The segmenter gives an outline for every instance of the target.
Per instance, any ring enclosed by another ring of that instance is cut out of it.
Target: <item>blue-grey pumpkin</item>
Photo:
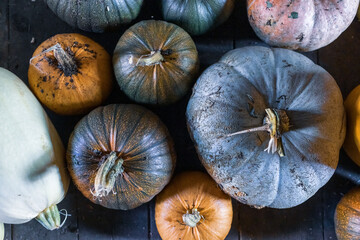
[[[206,0],[208,1],[190,0],[185,1],[183,0],[162,0],[162,13],[165,20],[175,23],[183,28],[192,35],[199,35],[204,33],[226,21],[231,14],[234,7],[234,0]]]
[[[342,95],[337,84],[330,74],[301,54],[288,50],[256,46],[232,50],[222,57],[219,62],[209,67],[198,79],[187,107],[187,121],[189,130],[203,165],[224,191],[240,202],[259,207],[288,208],[301,204],[316,193],[332,176],[338,163],[339,153],[345,134],[345,118]],[[256,128],[266,131],[252,131]]]
[[[97,32],[101,32],[118,28],[122,24],[129,23],[138,16],[144,0],[119,0],[115,1],[109,0],[44,0],[49,7],[57,16],[70,25],[86,31]]]

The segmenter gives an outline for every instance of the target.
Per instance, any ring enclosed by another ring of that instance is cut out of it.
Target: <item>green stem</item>
[[[160,50],[156,50],[158,51],[152,51],[150,54],[146,55],[142,55],[139,59],[136,64],[136,66],[148,66],[152,65],[159,64],[164,61],[164,57],[162,55]]]
[[[122,158],[118,158],[117,153],[115,152],[111,152],[106,160],[100,167],[96,174],[94,184],[94,191],[91,191],[94,197],[99,198],[106,196],[112,191],[115,184],[116,179],[118,175],[123,173],[124,170],[122,165],[124,161],[123,160]]]
[[[60,214],[59,212],[56,204],[54,204],[52,205],[40,213],[35,219],[43,226],[47,229],[49,230],[53,230],[57,229],[61,227],[60,218]]]
[[[186,214],[183,214],[182,219],[183,217],[183,222],[188,226],[192,227],[196,227],[198,222],[203,218],[203,216],[199,214],[201,213],[195,208],[193,208],[192,211],[192,213],[187,212]]]

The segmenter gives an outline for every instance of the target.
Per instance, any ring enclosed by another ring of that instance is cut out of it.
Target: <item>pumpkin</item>
[[[45,0],[45,2],[54,13],[61,19],[70,25],[81,29],[85,31],[97,32],[101,32],[118,29],[123,24],[129,23],[137,17],[143,4],[143,0],[119,0],[115,1],[109,0],[89,0],[85,1],[77,0]]]
[[[162,13],[165,21],[173,22],[183,28],[188,32],[193,35],[199,35],[204,33],[226,21],[231,14],[233,10],[234,6],[234,0],[218,0],[198,1],[192,0],[188,1],[178,0],[162,0]]]
[[[110,55],[97,43],[86,37],[79,34],[58,34],[44,41],[35,51],[31,59],[28,74],[29,84],[31,89],[39,100],[47,107],[58,114],[67,115],[81,114],[89,111],[104,102],[111,92],[113,80],[113,73]]]
[[[76,126],[70,138],[67,153],[68,169],[75,184],[82,194],[93,202],[108,208],[125,210],[134,208],[150,200],[163,189],[170,179],[175,165],[175,153],[172,140],[166,127],[157,116],[150,111],[138,105],[110,105],[97,108],[84,117]]]
[[[51,230],[61,227],[60,215],[56,205],[65,197],[69,184],[69,178],[66,170],[64,158],[65,157],[63,145],[54,127],[38,101],[24,83],[12,73],[0,67],[0,123],[0,148],[1,152],[0,165],[0,180],[1,184],[0,193],[0,223],[15,224],[25,223],[35,218],[47,229]]]
[[[137,23],[126,31],[122,36],[117,44],[114,52],[113,61],[116,78],[121,89],[130,99],[142,103],[167,105],[175,102],[181,98],[188,92],[196,78],[199,65],[198,60],[198,55],[195,44],[189,35],[182,29],[173,24],[162,21],[149,20]]]
[[[318,0],[310,0],[306,1],[298,0],[291,1],[287,0],[281,0],[277,1],[273,0],[247,0],[247,6],[248,18],[253,29],[259,38],[270,45],[302,51],[312,51],[318,49],[327,45],[334,41],[342,32],[346,30],[353,20],[356,14],[359,3],[359,0],[326,1]]]
[[[207,174],[200,172],[184,172],[175,177],[171,182],[156,198],[155,213],[155,219],[157,228],[160,235],[163,240],[181,239],[181,240],[202,239],[223,240],[227,235],[231,227],[233,214],[231,198],[220,190],[216,183]]]
[[[360,188],[358,187],[353,189],[349,192],[341,199],[336,208],[334,220],[335,224],[335,229],[338,240],[351,240],[360,239]]]
[[[299,205],[317,192],[329,179],[333,175],[339,159],[339,151],[343,142],[345,133],[345,117],[342,97],[339,87],[329,73],[304,56],[289,50],[254,46],[236,49],[227,53],[216,63],[208,68],[197,81],[187,107],[187,120],[189,131],[203,165],[224,191],[240,202],[260,208],[266,206],[274,208],[289,208]]]
[[[0,240],[3,240],[4,238],[4,234],[5,236],[4,231],[4,227],[3,223],[0,223]]]
[[[344,142],[343,147],[348,156],[358,165],[360,166],[360,127],[359,129],[360,111],[359,107],[360,101],[360,86],[358,86],[354,89],[353,89],[347,97],[344,103],[347,117],[347,130],[346,137]]]

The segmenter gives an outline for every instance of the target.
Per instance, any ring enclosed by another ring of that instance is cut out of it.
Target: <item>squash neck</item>
[[[96,174],[94,184],[94,190],[90,190],[92,194],[95,198],[100,198],[108,195],[112,190],[115,195],[115,193],[113,190],[116,180],[117,177],[124,172],[123,164],[124,160],[123,159],[118,157],[116,152],[111,152],[107,157],[107,158],[104,163],[103,162]]]
[[[282,143],[281,137],[283,133],[289,131],[290,126],[288,117],[285,111],[283,110],[267,108],[265,111],[267,115],[263,121],[264,125],[257,127],[240,131],[231,134],[225,135],[228,137],[241,134],[252,132],[262,131],[266,131],[270,133],[270,138],[268,146],[264,151],[274,154],[276,151],[280,157],[284,157],[285,155]]]
[[[60,218],[60,214],[56,204],[53,204],[40,213],[35,219],[43,226],[47,229],[49,230],[53,230],[57,229],[61,227]]]
[[[199,223],[202,218],[204,218],[196,208],[193,208],[192,211],[192,213],[189,213],[188,209],[187,212],[187,213],[182,215],[183,221],[187,226],[193,227],[196,227],[198,223]]]

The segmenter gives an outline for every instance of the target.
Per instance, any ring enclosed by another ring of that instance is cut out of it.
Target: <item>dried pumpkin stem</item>
[[[124,169],[122,165],[123,165],[123,159],[118,157],[116,152],[111,152],[108,156],[104,163],[101,165],[96,174],[94,184],[94,191],[90,190],[93,196],[97,198],[100,198],[104,196],[107,196],[113,189],[116,179],[118,175],[123,173]]]
[[[138,60],[136,64],[136,66],[148,66],[152,65],[159,64],[164,61],[164,58],[162,54],[161,55],[161,50],[156,50],[158,51],[151,51],[151,53],[146,55],[142,55]]]
[[[285,156],[282,143],[281,137],[282,133],[289,131],[289,119],[284,110],[273,109],[267,108],[265,111],[267,115],[264,119],[264,125],[262,126],[244,130],[233,133],[226,135],[226,137],[252,132],[262,131],[266,131],[270,133],[270,138],[268,146],[265,150],[266,152],[274,154],[276,151],[281,157]]]
[[[35,219],[43,226],[47,229],[49,230],[53,230],[57,229],[61,227],[60,218],[60,214],[56,204],[53,204],[48,208],[41,212]]]
[[[186,214],[183,214],[182,219],[183,217],[183,222],[188,226],[192,227],[196,227],[197,223],[203,218],[204,218],[196,208],[193,208],[192,211],[192,213],[187,212]]]

